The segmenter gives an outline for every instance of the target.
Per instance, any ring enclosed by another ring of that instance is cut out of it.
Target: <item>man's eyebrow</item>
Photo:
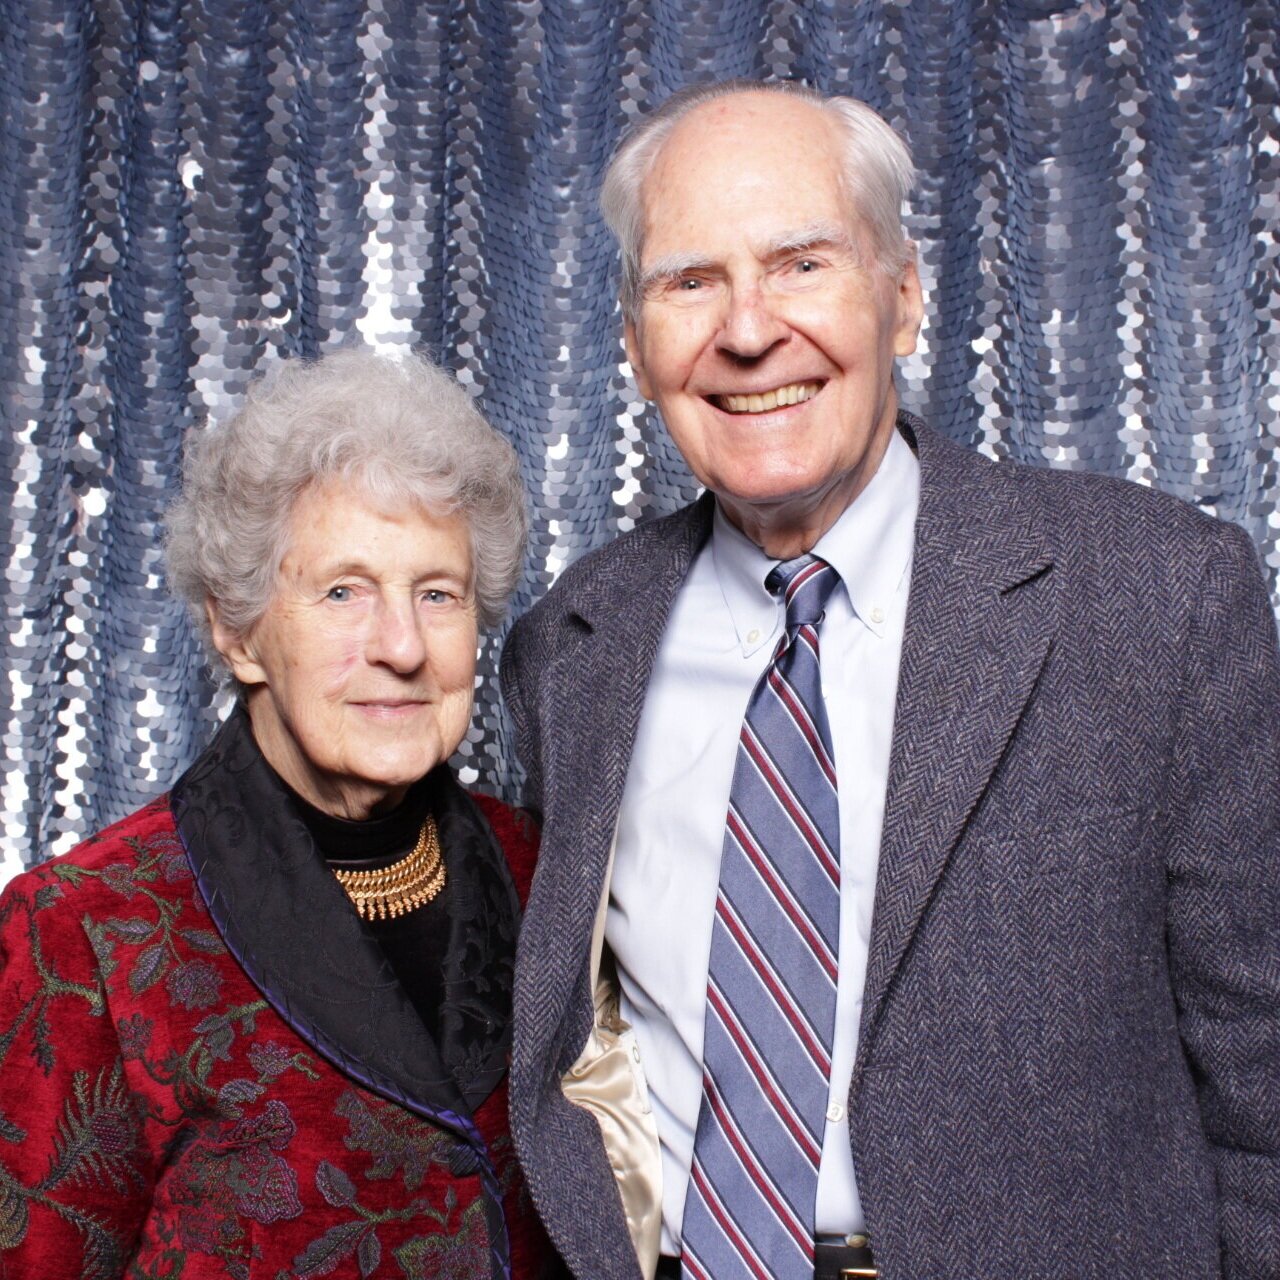
[[[764,255],[766,259],[823,247],[835,248],[856,253],[856,245],[848,229],[840,224],[831,222],[815,222],[784,233],[770,241],[765,247]]]
[[[659,257],[639,274],[638,291],[642,294],[655,285],[672,280],[687,272],[710,270],[714,265],[711,259],[702,254],[687,252],[676,252]]]
[[[857,247],[853,237],[847,228],[836,222],[819,221],[783,233],[765,244],[761,258],[765,261],[793,253],[825,247],[837,249],[857,254]],[[715,260],[697,252],[673,252],[657,259],[641,272],[637,284],[637,292],[642,295],[656,286],[676,279],[685,273],[710,271],[716,268]]]

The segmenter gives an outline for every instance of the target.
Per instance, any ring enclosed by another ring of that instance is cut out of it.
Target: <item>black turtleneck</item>
[[[362,871],[384,868],[408,853],[415,845],[428,814],[434,811],[431,774],[414,784],[393,811],[364,820],[353,821],[326,814],[290,790],[292,803],[330,869]],[[396,976],[428,1030],[440,1044],[440,1010],[444,997],[444,957],[450,934],[448,903],[450,888],[446,861],[446,884],[432,900],[395,919],[367,920],[361,923],[381,947]]]

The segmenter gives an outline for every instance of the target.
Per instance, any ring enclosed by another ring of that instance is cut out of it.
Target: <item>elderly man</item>
[[[533,1196],[562,1255],[580,1278],[640,1274],[597,1125],[560,1087],[590,1033],[593,917],[607,900],[606,939],[648,1078],[663,1167],[660,1275],[711,1279],[884,1276],[887,1280],[1280,1277],[1280,672],[1273,615],[1246,535],[1165,496],[1111,480],[991,463],[938,437],[896,404],[893,361],[914,349],[923,306],[912,250],[898,223],[912,168],[902,141],[864,105],[791,87],[732,84],[682,94],[640,125],[611,163],[603,207],[622,244],[626,344],[637,379],[708,494],[577,563],[515,631],[503,661],[506,691],[545,837],[522,940],[516,996],[512,1123]]]

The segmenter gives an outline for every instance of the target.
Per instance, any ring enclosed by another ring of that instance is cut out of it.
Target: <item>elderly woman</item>
[[[448,376],[426,363],[345,351],[311,364],[287,362],[229,423],[191,440],[183,495],[170,513],[169,574],[238,688],[235,712],[170,794],[8,886],[0,912],[0,1276],[53,1277],[464,1277],[541,1276],[549,1260],[508,1140],[505,1086],[513,961],[520,903],[532,873],[534,835],[511,809],[461,790],[447,763],[470,723],[478,627],[498,620],[521,563],[525,523],[515,456]]]

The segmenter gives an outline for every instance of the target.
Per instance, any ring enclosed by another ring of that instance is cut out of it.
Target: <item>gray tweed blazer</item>
[[[1280,1278],[1280,668],[1274,619],[1248,537],[1168,497],[1118,481],[991,462],[941,439],[905,413],[898,424],[919,452],[922,487],[859,1047],[848,1094],[853,1156],[873,1243],[886,1280]],[[535,1202],[563,1258],[583,1280],[639,1276],[594,1118],[564,1100],[557,1081],[582,1048],[591,1022],[587,946],[648,676],[672,600],[710,527],[707,499],[580,560],[514,630],[503,657],[503,684],[544,837],[517,961],[510,1121]]]

